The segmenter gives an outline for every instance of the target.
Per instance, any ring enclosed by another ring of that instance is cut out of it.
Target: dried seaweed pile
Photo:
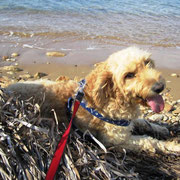
[[[25,101],[21,101],[20,98],[8,93],[4,89],[0,89],[0,111],[1,109],[0,123],[0,179],[44,179],[59,140],[63,132],[59,129],[64,125],[58,125],[56,118],[42,118],[40,110],[40,105],[36,104],[31,98]],[[116,152],[112,147],[108,149],[91,135],[89,131],[83,135],[79,134],[77,130],[72,130],[66,150],[56,175],[56,179],[123,179],[121,178],[130,179],[175,179],[178,177],[179,169],[179,157],[175,155],[168,156],[162,155],[153,155],[151,156],[144,153],[138,155],[128,153],[124,150],[123,152]]]

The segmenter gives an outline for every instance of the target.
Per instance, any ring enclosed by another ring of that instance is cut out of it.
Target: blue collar
[[[103,116],[98,112],[95,109],[87,107],[86,103],[85,101],[81,101],[80,104],[81,106],[91,114],[96,117],[99,118],[99,119],[111,124],[119,126],[128,126],[130,123],[131,122],[125,119],[116,120],[112,119],[109,119]],[[72,105],[74,101],[74,100],[71,96],[68,100],[67,109],[68,109],[68,113],[71,113]],[[83,80],[79,82],[80,86],[79,90],[77,91],[83,92],[83,90],[85,86],[85,79],[83,79]]]

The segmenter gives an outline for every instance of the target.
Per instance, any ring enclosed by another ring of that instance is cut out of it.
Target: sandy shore
[[[24,72],[28,72],[33,75],[34,74],[35,74],[38,72],[43,72],[49,75],[43,78],[48,78],[54,80],[59,76],[63,75],[72,78],[77,77],[82,78],[86,76],[93,68],[93,66],[91,65],[83,65],[77,66],[61,64],[31,64],[26,65],[22,65],[18,66],[23,69],[24,69]],[[170,91],[171,94],[174,98],[174,100],[180,99],[180,77],[173,77],[170,75],[176,73],[174,74],[180,75],[180,69],[174,69],[158,68],[162,73],[164,78],[166,79],[166,87],[171,90]],[[23,72],[19,72],[22,73],[24,73]]]
[[[63,58],[52,57],[50,58],[46,57],[45,52],[38,56],[35,55],[33,51],[24,53],[18,53],[21,55],[14,58],[16,61],[1,61],[0,78],[0,84],[5,85],[4,80],[19,81],[29,79],[33,80],[36,79],[34,75],[38,72],[42,72],[48,75],[42,77],[54,80],[59,76],[68,76],[73,79],[76,76],[80,78],[85,77],[93,68],[95,63],[105,60],[113,49],[106,51],[101,51],[102,53],[92,50],[87,52],[85,51],[69,53]],[[165,92],[164,97],[166,106],[162,114],[153,114],[146,109],[142,109],[143,113],[143,118],[153,121],[162,125],[166,125],[170,131],[170,140],[178,141],[179,123],[179,105],[176,100],[180,100],[180,86],[179,82],[180,68],[178,67],[178,63],[173,66],[169,61],[164,61],[176,53],[168,54],[166,50],[166,54],[160,54],[158,53],[154,55],[153,59],[157,59],[157,67],[162,73],[166,80],[168,89],[170,89],[170,94]],[[123,152],[123,160],[127,167],[118,166],[118,173],[125,170],[132,172],[132,168],[136,170],[132,174],[136,173],[142,177],[155,177],[156,179],[160,177],[174,179],[179,177],[179,169],[177,168],[179,164],[179,156],[174,154],[165,156],[164,154],[150,156],[142,153],[139,155],[126,153],[126,159]],[[28,124],[37,119],[39,123],[40,116],[37,117],[37,109],[29,108],[29,103],[28,99],[25,103],[19,103],[19,98],[15,99],[10,98],[6,95],[3,95],[6,99],[1,102],[5,103],[2,106],[9,104],[9,99],[12,99],[9,107],[9,111],[5,110],[2,114],[3,115],[1,119],[3,127],[4,133],[12,134],[17,136],[15,132],[19,132],[18,136],[20,137],[23,135],[23,138],[18,138],[20,144],[25,143],[25,148],[27,144],[32,145],[29,149],[36,149],[37,157],[40,155],[46,158],[42,159],[43,164],[47,163],[47,158],[44,154],[41,147],[43,147],[49,156],[49,150],[46,143],[44,147],[42,145],[42,134],[37,136],[37,132],[28,128],[29,132],[27,130],[26,136],[19,131],[19,124],[16,122],[12,129],[9,125],[14,117],[17,117],[17,113],[21,115],[22,111],[29,114],[24,117],[28,117],[30,112],[32,119],[24,118],[27,120]],[[27,166],[32,167],[36,166],[37,173],[42,172],[41,165],[39,169],[39,159],[35,157],[38,161],[33,161],[33,166],[30,160],[27,162]],[[76,145],[80,143],[84,145],[85,149],[87,149],[87,140],[80,141],[79,134],[77,138],[77,133],[71,136],[78,139],[76,144],[74,139],[72,145]],[[14,67],[22,69],[22,71],[3,71],[3,66],[7,66],[12,65],[11,67]],[[77,157],[69,162],[77,162],[77,158],[82,158],[82,155],[76,156],[78,153],[73,150],[67,157]],[[35,136],[38,143],[41,151],[37,151],[37,145],[31,144],[32,138],[28,135],[33,133],[33,141]],[[39,126],[51,131],[53,127],[45,127],[48,125],[47,121],[40,121]],[[118,160],[114,167],[121,161],[122,157],[117,154],[116,155],[113,150],[113,159]],[[53,140],[49,133],[47,135],[46,142],[57,142],[57,140]],[[82,171],[83,166],[78,166],[77,171],[81,173],[86,171]],[[26,152],[26,156],[30,158],[32,154],[30,151]],[[17,159],[15,155],[11,168],[14,168],[14,163]],[[33,78],[22,78],[23,75],[29,75]],[[110,164],[109,172],[113,168],[113,172],[116,169]],[[167,66],[169,62],[173,68],[164,67],[163,65]],[[92,163],[96,156],[94,154],[92,159],[88,161]],[[22,104],[22,107],[17,111],[14,110]],[[177,57],[171,61],[178,61],[178,56],[174,56]],[[20,141],[26,137],[27,141]],[[77,149],[79,148],[72,146],[74,147],[69,149]],[[17,139],[16,137],[12,136],[11,139]],[[19,152],[23,149],[19,145],[18,148],[21,148]],[[56,130],[59,128],[55,126],[53,126]],[[7,120],[7,113],[10,118]],[[8,144],[4,147],[8,149]],[[52,137],[58,137],[56,134]],[[90,148],[92,147],[92,143],[90,143]],[[60,133],[59,130],[54,132]],[[87,152],[86,156],[90,157]],[[88,176],[83,174],[82,177]],[[171,76],[173,72],[175,76]],[[171,95],[174,97],[172,101]],[[51,120],[49,124],[53,124]],[[93,172],[94,170],[94,166],[92,166]],[[157,136],[154,133],[150,135],[153,135]],[[105,162],[103,157],[102,162]],[[130,177],[127,171],[126,174]],[[6,162],[4,166],[8,165]],[[29,52],[29,55],[25,54]],[[45,122],[45,125],[41,124]],[[136,135],[139,132],[135,132]],[[57,147],[55,145],[51,147]],[[97,152],[96,148],[94,152]],[[106,154],[112,154],[111,152]],[[42,151],[43,155],[40,154]],[[10,155],[13,157],[14,154]],[[45,175],[46,171],[43,172]],[[28,108],[28,110],[23,110]],[[32,155],[36,156],[36,154]]]
[[[84,41],[83,44],[79,44],[79,49],[71,51],[67,49],[62,52],[67,55],[64,57],[47,57],[46,54],[47,50],[29,48],[8,50],[4,51],[5,52],[0,51],[0,57],[6,56],[10,56],[11,52],[18,52],[21,56],[16,57],[14,62],[1,61],[0,66],[11,65],[18,64],[18,66],[24,70],[16,74],[23,74],[28,73],[32,75],[38,72],[42,72],[47,74],[47,76],[43,78],[48,78],[54,80],[59,76],[64,75],[73,78],[76,76],[81,78],[86,76],[93,68],[95,63],[105,60],[111,54],[124,47],[113,47],[101,49],[83,49]],[[172,77],[171,74],[175,73],[180,75],[180,59],[179,61],[180,54],[179,49],[173,48],[165,48],[161,49],[153,48],[144,48],[146,49],[150,49],[150,52],[152,52],[152,57],[155,61],[158,69],[162,72],[167,82],[167,88],[171,89],[171,93],[175,100],[180,98],[180,77]],[[71,45],[71,50],[73,47],[77,47],[76,43]],[[1,76],[3,76],[3,72],[1,72]]]

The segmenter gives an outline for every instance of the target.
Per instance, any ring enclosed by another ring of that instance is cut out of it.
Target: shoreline
[[[16,73],[17,75],[28,74],[33,75],[39,72],[45,73],[48,75],[42,78],[48,78],[54,80],[58,77],[62,75],[63,76],[67,76],[73,79],[76,77],[81,78],[85,77],[93,68],[96,63],[106,60],[108,56],[115,52],[124,48],[118,46],[95,49],[86,49],[91,46],[86,42],[84,41],[79,44],[76,42],[73,44],[66,43],[58,47],[65,47],[64,50],[60,50],[60,52],[67,54],[63,57],[50,57],[46,56],[47,49],[22,48],[11,49],[9,48],[4,51],[0,50],[0,57],[6,56],[10,56],[14,52],[16,52],[20,55],[16,57],[14,62],[8,61],[0,61],[0,67],[6,66],[13,65],[16,65],[24,71]],[[180,78],[178,77],[171,77],[171,74],[174,73],[180,75],[180,61],[179,56],[180,58],[180,53],[179,49],[175,48],[167,48],[145,47],[140,48],[146,49],[152,53],[152,59],[155,60],[156,67],[161,71],[166,80],[166,84],[168,89],[172,89],[170,91],[175,100],[180,98],[180,86],[179,82]],[[2,72],[0,74],[2,76],[7,76],[12,79],[14,75],[6,74]],[[57,45],[53,48],[58,51]]]
[[[180,47],[171,47],[153,46],[134,44],[129,45],[129,44],[125,45],[105,44],[99,41],[89,40],[68,40],[66,41],[59,42],[49,41],[43,42],[41,46],[36,45],[32,44],[33,42],[27,43],[29,42],[19,43],[8,43],[0,42],[0,58],[4,56],[10,56],[13,52],[20,54],[20,56],[16,58],[16,62],[23,65],[30,64],[48,64],[55,63],[59,64],[76,65],[91,65],[105,60],[113,53],[128,47],[131,46],[136,46],[148,51],[152,54],[152,59],[155,60],[156,65],[158,68],[173,69],[180,69]],[[48,52],[53,52],[51,51],[60,52],[66,55],[63,57],[49,57],[45,54]],[[0,67],[8,63],[6,62],[0,61]]]

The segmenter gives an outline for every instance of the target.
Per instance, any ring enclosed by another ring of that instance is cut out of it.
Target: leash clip
[[[79,100],[77,101],[81,102],[84,96],[84,92],[83,91],[85,87],[86,82],[84,78],[83,81],[82,79],[79,83],[79,88],[77,93],[75,97],[75,100]]]
[[[84,96],[84,93],[79,91],[76,96],[75,98],[75,102],[76,100],[80,102],[81,102]]]

